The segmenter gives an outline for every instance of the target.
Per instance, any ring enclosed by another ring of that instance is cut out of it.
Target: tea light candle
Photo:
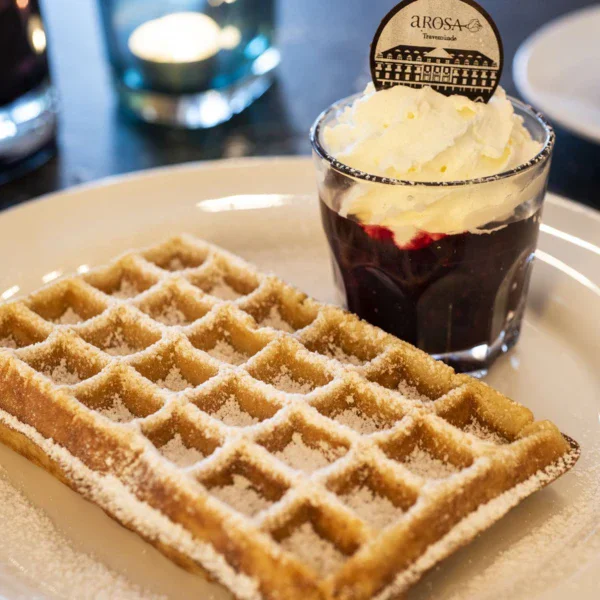
[[[128,46],[133,55],[145,61],[160,63],[191,63],[204,61],[217,54],[221,46],[220,42],[221,30],[218,24],[211,18],[204,14],[193,12],[179,12],[149,21],[138,26],[129,37]]]
[[[137,27],[128,38],[128,46],[132,56],[136,60],[144,81],[144,86],[157,91],[171,94],[194,93],[210,85],[210,79],[216,70],[216,56],[223,47],[223,32],[217,23],[207,15],[195,12],[178,12],[145,22]]]

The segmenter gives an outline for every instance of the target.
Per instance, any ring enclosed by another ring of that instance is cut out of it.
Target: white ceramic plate
[[[575,470],[545,490],[535,494],[480,537],[430,573],[411,593],[410,599],[540,598],[556,600],[570,596],[583,600],[598,599],[598,570],[600,566],[600,370],[598,361],[600,333],[600,214],[556,197],[549,197],[523,336],[518,348],[495,364],[488,381],[534,410],[538,418],[550,418],[581,443],[583,454]],[[319,220],[310,160],[299,158],[209,163],[158,170],[75,189],[0,214],[0,254],[4,261],[0,282],[0,291],[5,297],[32,290],[44,281],[84,265],[95,265],[130,247],[151,243],[176,232],[188,231],[211,240],[276,273],[322,300],[334,299],[326,246]],[[0,446],[0,463],[11,482],[50,517],[77,550],[90,553],[134,582],[171,598],[229,599],[224,591],[175,567],[159,553],[47,474],[6,448]],[[3,546],[0,522],[0,595],[10,599],[52,597],[51,585],[21,549]],[[106,589],[106,598],[118,597]]]
[[[572,13],[553,21],[536,32],[521,46],[515,57],[513,71],[515,83],[525,98],[555,122],[576,133],[593,141],[600,142],[600,35],[600,6],[592,6]]]

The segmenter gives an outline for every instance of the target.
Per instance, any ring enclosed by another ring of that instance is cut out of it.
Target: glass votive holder
[[[273,47],[274,15],[274,0],[99,0],[107,51],[122,105],[141,119],[150,122],[195,129],[212,127],[227,120],[244,109],[267,90],[272,81],[272,72],[279,62],[279,52]]]

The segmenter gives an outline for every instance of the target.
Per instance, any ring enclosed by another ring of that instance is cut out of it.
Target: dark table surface
[[[61,109],[57,156],[44,166],[26,176],[0,187],[0,209],[50,192],[111,175],[182,162],[240,156],[309,154],[308,130],[316,115],[335,100],[362,89],[369,79],[367,60],[369,43],[381,18],[395,4],[395,0],[278,0],[278,44],[283,57],[274,86],[250,108],[227,123],[211,130],[192,132],[166,129],[133,122],[119,110],[104,52],[97,14],[97,0],[43,0],[42,5],[49,37],[52,74],[61,98]],[[502,84],[510,95],[518,95],[512,79],[512,60],[518,47],[533,31],[557,16],[582,7],[597,4],[597,0],[479,0],[496,21],[503,36],[505,48],[505,65]],[[600,147],[557,127],[557,142],[550,186],[551,191],[600,208]]]

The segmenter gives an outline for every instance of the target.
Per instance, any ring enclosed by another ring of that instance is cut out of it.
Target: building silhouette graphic
[[[465,95],[475,100],[485,101],[492,95],[497,85],[499,70],[498,64],[487,56],[475,50],[448,49],[422,46],[400,45],[386,51],[380,52],[375,57],[375,74],[378,87],[385,88],[400,84],[415,87],[430,85],[439,91]]]

